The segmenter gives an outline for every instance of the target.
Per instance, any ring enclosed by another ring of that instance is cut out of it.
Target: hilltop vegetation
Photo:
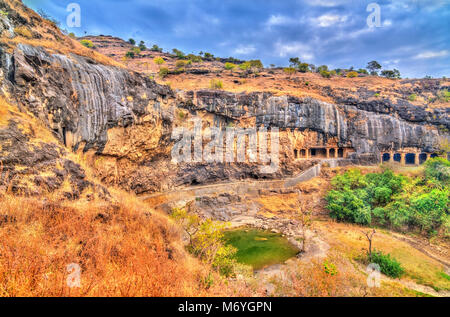
[[[443,230],[443,235],[448,237],[450,227],[449,216],[449,196],[450,162],[444,159],[436,158],[426,162],[424,175],[414,178],[395,174],[388,169],[382,173],[371,173],[364,175],[356,168],[335,177],[332,181],[333,188],[326,197],[328,203],[327,207],[330,211],[330,216],[338,220],[367,225],[377,225],[403,231],[414,229],[426,234],[433,235],[437,234],[439,230]]]

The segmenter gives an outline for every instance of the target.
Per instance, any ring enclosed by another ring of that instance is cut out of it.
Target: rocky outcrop
[[[188,103],[188,107],[198,110],[202,110],[221,115],[234,120],[245,118],[254,117],[257,125],[276,126],[283,129],[298,130],[302,131],[307,130],[316,131],[324,139],[317,142],[324,144],[330,138],[336,138],[339,146],[349,146],[355,149],[353,156],[356,160],[360,156],[373,156],[373,162],[377,161],[380,151],[393,150],[401,148],[419,148],[429,152],[437,151],[439,147],[439,132],[433,124],[450,123],[449,116],[444,114],[444,110],[434,110],[439,114],[438,121],[423,115],[419,125],[418,120],[411,108],[406,112],[396,106],[390,106],[391,112],[382,107],[370,107],[363,101],[359,104],[339,104],[335,105],[308,98],[303,99],[286,96],[279,97],[266,93],[238,94],[214,91],[198,91],[192,98],[192,102]],[[423,108],[416,111],[421,115]]]
[[[105,182],[116,184],[139,193],[155,192],[179,186],[210,183],[224,180],[274,178],[294,175],[306,167],[307,163],[294,160],[293,150],[303,146],[318,146],[332,143],[339,147],[351,148],[355,151],[349,156],[350,162],[371,164],[379,161],[381,152],[403,148],[415,148],[429,152],[438,151],[440,137],[444,134],[438,130],[438,126],[449,126],[448,110],[436,109],[430,112],[400,103],[390,104],[385,100],[378,102],[361,100],[343,99],[337,104],[327,103],[310,98],[299,98],[287,96],[275,96],[269,93],[246,93],[239,94],[220,91],[173,92],[169,87],[158,84],[143,75],[120,68],[100,64],[93,60],[72,54],[64,55],[49,52],[43,48],[20,44],[12,52],[0,47],[0,74],[2,90],[18,105],[43,121],[69,149],[89,153],[98,176]],[[257,163],[185,163],[175,164],[171,162],[171,150],[174,144],[171,135],[175,127],[188,124],[189,116],[200,115],[204,117],[206,126],[218,126],[224,128],[231,123],[241,126],[267,126],[280,128],[280,168],[275,174],[267,175],[260,172]],[[181,117],[178,111],[184,111]]]

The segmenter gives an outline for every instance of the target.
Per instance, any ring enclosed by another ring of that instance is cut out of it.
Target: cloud
[[[234,51],[233,50],[234,54],[244,55],[248,55],[253,53],[257,50],[256,49],[255,47],[250,45],[248,46],[239,45]]]
[[[321,27],[327,27],[338,24],[338,23],[342,23],[347,21],[347,16],[336,15],[330,14],[325,14],[317,18],[313,19],[313,23],[314,23]]]
[[[298,42],[285,43],[277,42],[275,45],[275,49],[277,53],[280,57],[287,57],[285,56],[293,57],[295,56],[300,58],[302,60],[310,61],[314,59],[314,55],[311,49],[306,45],[302,43]]]
[[[266,21],[265,25],[270,28],[270,27],[275,26],[283,26],[300,24],[302,19],[298,19],[283,15],[277,14],[279,15],[271,15],[269,19]]]
[[[423,52],[414,56],[414,59],[429,59],[441,57],[445,57],[445,56],[449,55],[449,51],[445,50],[440,50],[442,51],[429,51]]]

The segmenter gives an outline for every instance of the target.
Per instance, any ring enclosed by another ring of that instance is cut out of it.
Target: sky
[[[41,9],[61,23],[60,27],[78,35],[113,35],[127,40],[133,37],[138,43],[141,39],[149,46],[156,44],[167,51],[177,48],[186,53],[210,52],[216,56],[244,59],[261,59],[264,65],[288,66],[290,57],[299,57],[301,61],[318,65],[327,65],[331,68],[364,68],[369,61],[376,60],[386,69],[399,69],[403,78],[442,77],[450,77],[450,0],[217,0],[22,0],[26,5],[35,10]],[[81,11],[81,28],[71,28],[67,26],[67,6],[71,3],[79,4]],[[380,10],[378,25],[370,27],[367,20],[374,21],[374,9],[367,10],[370,3],[376,3]]]

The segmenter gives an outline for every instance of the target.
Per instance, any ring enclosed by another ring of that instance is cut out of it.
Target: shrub
[[[223,85],[222,81],[216,79],[212,79],[210,82],[210,88],[213,89],[223,89]]]
[[[331,73],[330,72],[325,70],[321,70],[320,72],[319,70],[320,75],[325,78],[329,78],[331,77]]]
[[[436,180],[444,185],[448,185],[450,181],[450,161],[440,157],[436,157],[428,160],[425,164],[425,177],[429,180]]]
[[[297,71],[294,67],[287,67],[283,69],[284,73],[288,74],[289,76],[293,74]]]
[[[0,15],[5,16],[5,17],[8,16],[8,12],[1,10],[0,11]]]
[[[202,220],[196,215],[188,212],[184,209],[175,208],[170,216],[181,225],[189,237],[189,243],[187,247],[188,251],[206,263],[211,264],[213,268],[214,268],[223,275],[228,277],[234,275],[234,268],[236,264],[235,256],[238,249],[224,243],[224,231],[229,225],[226,223],[217,222],[210,219]]]
[[[158,45],[154,44],[150,49],[151,51],[158,52],[162,52],[162,47],[161,49]]]
[[[435,234],[439,228],[445,224],[448,216],[450,203],[448,185],[449,170],[448,161],[441,159],[433,159],[426,165],[424,178],[411,179],[401,175],[394,174],[391,170],[387,170],[382,173],[370,173],[363,176],[358,169],[352,169],[341,175],[335,176],[332,180],[332,190],[328,192],[326,199],[328,203],[327,208],[330,212],[330,216],[336,220],[368,225],[374,223],[396,229],[416,228],[423,232],[430,234]]]
[[[131,45],[135,45],[136,43],[136,41],[132,38],[131,37],[128,41]]]
[[[160,65],[164,64],[165,62],[165,60],[161,57],[155,57],[154,60],[155,64]]]
[[[134,58],[135,57],[135,53],[132,51],[128,51],[125,55],[126,58]]]
[[[169,69],[164,67],[162,67],[159,72],[159,74],[160,78],[164,78],[168,76],[169,74]]]
[[[324,272],[327,274],[332,276],[337,275],[338,272],[336,266],[332,263],[327,260],[325,260],[325,262],[323,264],[324,268]]]
[[[415,101],[417,97],[417,95],[415,94],[411,94],[408,98],[408,100],[413,101]]]
[[[84,39],[83,38],[80,42],[82,45],[88,48],[93,48],[94,46],[93,42],[89,40]]]
[[[390,254],[385,254],[380,251],[374,251],[370,257],[370,261],[379,265],[380,267],[380,271],[384,274],[388,276],[393,278],[397,278],[401,277],[404,273],[404,270],[401,265],[396,259],[391,257]]]
[[[237,66],[237,65],[233,63],[227,62],[224,66],[226,70],[232,70],[236,68]]]
[[[139,49],[142,51],[147,50],[147,48],[144,41],[140,41],[139,45]]]
[[[26,38],[31,39],[33,36],[31,32],[27,27],[23,26],[19,26],[14,29],[14,31],[16,34]]]
[[[176,68],[179,69],[180,69],[191,63],[193,63],[185,60],[178,60],[175,64]]]
[[[438,98],[443,102],[449,102],[450,100],[450,93],[448,89],[445,89],[441,90],[438,94]]]
[[[347,73],[346,77],[351,78],[358,77],[358,73],[355,71],[351,71]]]
[[[401,77],[400,72],[396,69],[392,69],[394,70],[383,70],[381,73],[381,75],[387,78],[399,78]]]
[[[141,49],[139,47],[136,47],[132,48],[132,51],[137,55],[139,55],[141,53]]]
[[[188,54],[187,57],[191,62],[192,63],[200,63],[204,61],[202,59],[201,56],[198,56],[193,54]]]
[[[184,59],[186,58],[185,53],[175,48],[172,51],[174,55],[177,55],[175,56],[179,59]]]

